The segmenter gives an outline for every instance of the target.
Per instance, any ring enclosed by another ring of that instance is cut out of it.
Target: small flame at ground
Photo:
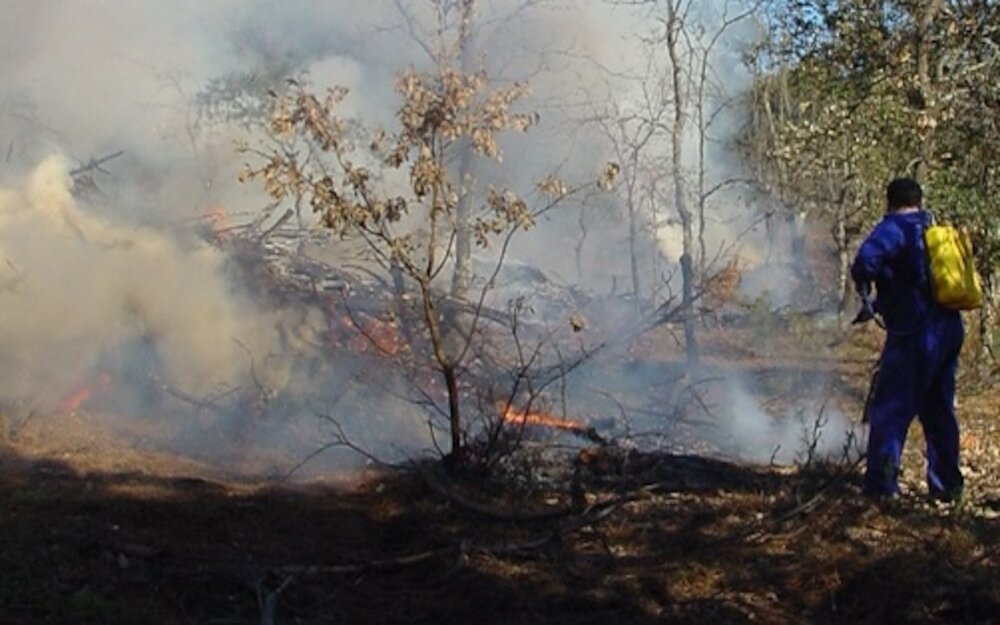
[[[563,418],[543,412],[533,412],[519,411],[509,405],[505,410],[502,404],[500,408],[503,421],[507,424],[517,426],[535,426],[579,432],[585,432],[589,429],[587,425],[575,420]]]
[[[106,373],[99,373],[94,380],[80,386],[67,395],[60,404],[60,410],[64,412],[75,412],[80,408],[96,394],[100,394],[105,393],[111,389],[112,383],[112,379],[110,375]]]

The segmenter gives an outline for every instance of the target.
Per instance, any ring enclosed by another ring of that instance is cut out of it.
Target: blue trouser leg
[[[917,377],[915,353],[913,337],[897,337],[889,336],[882,355],[878,382],[869,411],[870,425],[867,453],[867,468],[864,483],[865,492],[878,495],[890,495],[898,492],[898,478],[901,454],[909,426],[918,409],[918,389],[914,388],[913,380]]]
[[[958,466],[959,446],[958,425],[954,410],[955,380],[958,356],[964,336],[960,318],[954,313],[932,319],[925,327],[912,334],[887,336],[880,367],[879,379],[870,410],[870,428],[867,458],[867,467],[864,484],[866,492],[873,494],[893,494],[898,492],[898,476],[902,450],[910,423],[919,414],[927,442],[928,484],[932,493],[949,494],[962,487],[962,479]]]
[[[959,336],[955,338],[955,328],[946,326],[941,347],[947,354],[942,365],[931,383],[919,414],[927,445],[927,482],[931,494],[942,495],[953,495],[962,489],[963,481],[959,466],[959,427],[954,407],[956,370],[962,338],[959,330]]]

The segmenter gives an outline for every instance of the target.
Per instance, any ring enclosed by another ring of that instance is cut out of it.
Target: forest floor
[[[918,425],[907,447],[903,498],[883,504],[861,497],[859,467],[815,462],[789,467],[753,466],[704,457],[593,447],[579,454],[572,466],[572,488],[547,491],[544,482],[516,490],[500,480],[475,474],[447,475],[433,463],[402,470],[346,474],[337,482],[294,484],[220,477],[192,460],[120,446],[78,417],[28,426],[0,447],[0,623],[234,624],[239,623],[804,623],[989,623],[1000,616],[1000,388],[968,382],[961,396],[963,463],[969,489],[959,504],[935,504],[926,500]],[[835,372],[841,378],[844,409],[858,411],[877,337],[861,333],[837,349]]]

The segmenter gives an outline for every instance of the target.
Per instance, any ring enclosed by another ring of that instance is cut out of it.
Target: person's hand
[[[870,321],[875,318],[875,314],[873,306],[869,298],[865,296],[862,300],[862,304],[857,314],[852,322],[853,325],[862,324]]]
[[[875,318],[875,313],[870,294],[871,288],[869,284],[857,284],[857,291],[861,300],[861,306],[856,316],[851,324],[860,324],[868,322]]]

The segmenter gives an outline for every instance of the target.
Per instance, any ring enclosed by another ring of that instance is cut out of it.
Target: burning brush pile
[[[160,372],[178,385],[192,389],[230,383],[239,376],[238,348],[231,339],[237,337],[256,348],[269,337],[242,313],[240,297],[234,295],[224,275],[225,256],[209,246],[185,247],[170,237],[148,228],[126,226],[80,206],[71,193],[72,183],[61,160],[51,158],[40,165],[20,187],[0,195],[0,248],[5,266],[0,337],[4,350],[3,394],[9,397],[25,393],[52,398],[72,394],[81,381],[116,373],[115,369],[131,370],[143,356],[154,359]]]
[[[448,449],[450,398],[415,294],[393,278],[354,257],[335,257],[329,232],[300,227],[289,213],[270,226],[234,224],[220,205],[208,211],[200,237],[181,237],[115,220],[74,196],[72,179],[61,159],[49,159],[0,194],[0,347],[3,353],[1,387],[10,432],[75,415],[93,419],[111,415],[129,426],[121,444],[142,443],[241,471],[285,474],[306,458],[313,470],[355,465],[366,458],[391,462]],[[613,296],[597,297],[548,281],[543,273],[514,263],[499,275],[492,297],[479,304],[440,294],[438,313],[447,326],[443,342],[470,345],[455,390],[464,415],[462,439],[473,446],[556,438],[579,445],[642,440],[653,446],[728,437],[726,427],[742,440],[761,438],[757,457],[770,458],[776,445],[767,430],[769,417],[753,406],[748,393],[712,371],[691,372],[678,365],[635,356],[628,343],[664,319],[636,320],[634,302]],[[731,406],[732,423],[714,418],[717,406]],[[704,387],[713,386],[714,398],[703,399]],[[703,422],[687,418],[701,409]],[[155,420],[159,434],[148,435]]]
[[[212,231],[211,237],[229,252],[241,282],[250,286],[258,300],[303,314],[296,320],[279,322],[280,338],[285,349],[302,349],[344,368],[363,361],[365,370],[384,380],[394,380],[407,405],[440,412],[449,401],[439,372],[433,365],[433,346],[428,340],[415,294],[379,274],[376,268],[365,268],[362,261],[336,263],[320,259],[332,236],[321,231],[296,227],[289,213],[265,231],[249,226]],[[583,330],[583,316],[573,312],[586,303],[579,291],[557,285],[537,270],[527,271],[515,264],[512,269],[503,267],[489,303],[476,303],[441,295],[441,317],[455,324],[474,316],[479,323],[476,351],[460,382],[462,401],[480,417],[469,435],[491,437],[491,431],[517,440],[564,433],[581,440],[604,444],[608,441],[589,424],[536,409],[527,410],[516,407],[537,405],[542,393],[521,391],[516,402],[510,395],[533,374],[551,383],[556,365],[538,366],[518,359],[519,341],[534,341],[537,360],[555,335],[549,321],[555,318],[565,333],[574,334]],[[386,392],[376,383],[369,389],[373,395]],[[303,341],[304,333],[313,338]]]
[[[444,386],[430,362],[430,346],[422,336],[411,296],[363,266],[321,260],[327,234],[293,226],[287,218],[269,229],[233,225],[219,206],[208,215],[206,237],[184,243],[159,231],[114,221],[75,198],[65,162],[55,158],[43,162],[25,180],[0,194],[0,246],[5,272],[0,290],[0,343],[3,355],[0,391],[7,404],[11,431],[71,415],[125,415],[173,424],[170,437],[149,444],[205,457],[244,456],[251,450],[269,450],[270,464],[281,465],[338,440],[387,460],[434,447],[435,411],[448,403]],[[505,400],[502,409],[485,411],[484,421],[520,435],[543,431],[564,432],[589,441],[603,440],[589,425],[537,411],[523,412]],[[511,363],[485,349],[472,360],[461,390],[466,400],[494,406],[507,397],[497,382],[510,377]],[[480,330],[484,344],[508,338],[511,311],[483,305],[474,311],[488,321]],[[472,307],[463,301],[444,299],[444,316],[468,314]],[[542,332],[522,317],[521,333]],[[564,306],[569,292],[551,286]]]

